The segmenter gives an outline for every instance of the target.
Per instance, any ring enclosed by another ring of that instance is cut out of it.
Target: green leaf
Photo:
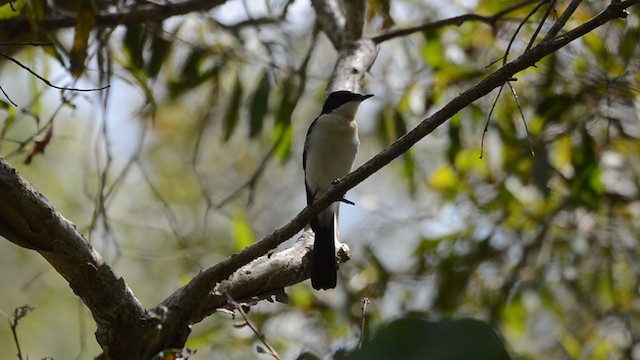
[[[235,84],[227,107],[227,111],[224,117],[223,126],[224,137],[223,138],[225,142],[229,140],[239,121],[240,115],[240,110],[243,91],[242,85],[240,79],[236,76]]]
[[[268,103],[271,86],[267,72],[265,71],[262,76],[256,91],[254,92],[250,106],[250,116],[249,137],[253,138],[262,132],[264,118],[268,110]]]
[[[306,351],[302,353],[295,359],[298,360],[321,360],[321,358],[315,354],[308,351]]]
[[[402,154],[404,176],[405,175],[408,181],[409,190],[412,194],[416,191],[415,170],[415,163],[412,148]],[[394,133],[396,139],[406,134],[407,130],[406,122],[404,118],[400,112],[396,110],[393,118],[394,122]]]
[[[574,169],[574,177],[571,182],[571,194],[573,199],[578,203],[591,209],[597,209],[601,204],[601,198],[604,193],[604,186],[601,181],[600,176],[600,172],[594,140],[585,128],[582,128],[580,142],[573,150],[572,164]]]
[[[534,150],[536,155],[533,160],[533,182],[536,187],[543,194],[545,198],[548,198],[551,192],[548,184],[551,178],[553,171],[549,159],[549,154],[547,150],[547,145],[543,142],[539,142]]]
[[[461,148],[461,140],[460,136],[461,126],[461,117],[459,113],[456,113],[448,122],[448,131],[449,145],[447,149],[447,158],[451,165],[455,163],[456,156],[459,152]]]
[[[41,23],[44,21],[47,11],[47,0],[30,0],[28,4],[31,14],[37,24]],[[17,1],[19,2],[14,2],[14,8],[18,9],[17,8],[16,4],[21,1]],[[48,35],[51,36],[51,34]]]
[[[220,65],[215,64],[210,67],[205,69],[201,69],[201,66],[207,59],[202,52],[195,48],[189,55],[182,66],[180,76],[178,80],[170,82],[168,86],[170,95],[172,98],[176,98],[184,93],[193,89],[211,78],[217,76],[220,70]]]
[[[0,7],[0,20],[5,20],[13,18],[21,15],[21,11],[25,4],[26,4],[26,0],[16,0],[18,1],[9,2],[1,6]]]
[[[280,159],[281,163],[285,163],[290,158],[293,135],[294,134],[293,129],[290,123],[282,123],[277,125],[274,133],[275,143],[275,155]]]
[[[15,107],[11,104],[3,100],[0,100],[0,108],[1,108],[7,111],[8,115],[4,122],[2,129],[0,133],[0,139],[4,139],[5,136],[7,132],[11,127],[14,123],[16,118],[16,112]]]
[[[373,338],[365,342],[363,348],[347,356],[347,360],[418,359],[438,359],[457,360],[480,359],[505,360],[510,358],[502,342],[494,329],[486,322],[470,318],[437,320],[431,320],[415,318],[401,318],[382,327]]]
[[[254,232],[249,223],[243,210],[240,210],[235,213],[233,221],[233,237],[237,252],[238,251],[242,250],[255,242],[255,236]]]
[[[440,36],[438,31],[434,31],[427,33],[423,33],[425,38],[425,43],[421,50],[421,54],[424,61],[435,70],[439,69],[445,64],[444,53],[443,48],[440,42]]]
[[[276,156],[280,159],[281,163],[285,163],[290,157],[290,150],[292,145],[293,131],[291,124],[291,116],[295,108],[296,103],[292,96],[295,92],[295,84],[288,78],[286,78],[282,86],[282,95],[277,109],[275,119],[275,127],[273,135],[274,143],[276,145],[275,152]]]
[[[285,123],[291,123],[291,116],[295,107],[295,103],[291,97],[295,90],[295,85],[290,78],[286,78],[283,82],[282,87],[282,95],[280,99],[279,105],[276,111],[275,122],[276,124]]]
[[[150,52],[150,56],[149,60],[146,65],[145,69],[147,73],[150,78],[155,78],[158,74],[162,66],[169,54],[173,43],[169,41],[160,36],[156,35],[151,39]]]
[[[76,17],[76,23],[74,39],[72,48],[70,52],[70,70],[73,76],[77,78],[82,75],[85,69],[84,63],[87,56],[88,42],[91,30],[92,30],[95,24],[95,18],[91,2],[87,1],[83,3]]]
[[[619,54],[626,64],[630,60],[635,58],[637,53],[638,44],[640,41],[640,27],[634,26],[627,29],[620,39],[624,39],[619,42],[618,51]]]
[[[129,54],[130,62],[130,66],[137,68],[143,68],[144,64],[143,55],[144,46],[145,42],[145,33],[144,26],[140,25],[129,25],[125,34],[124,42],[125,48]]]

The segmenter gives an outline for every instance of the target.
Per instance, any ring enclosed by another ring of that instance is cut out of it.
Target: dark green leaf
[[[542,194],[546,197],[547,199],[550,193],[550,189],[548,184],[552,174],[552,169],[549,160],[549,155],[547,150],[546,143],[540,142],[534,149],[536,155],[533,160],[533,181],[535,185]]]
[[[459,113],[456,113],[448,122],[448,131],[449,145],[447,149],[447,158],[450,164],[454,165],[456,156],[459,152],[461,148],[461,140],[460,136],[461,124],[461,117]]]
[[[295,85],[291,79],[287,78],[282,85],[282,95],[276,112],[275,121],[275,127],[273,135],[274,143],[276,145],[275,154],[281,161],[282,164],[289,159],[293,136],[293,129],[291,125],[291,116],[295,108],[295,99],[292,98],[295,91]]]
[[[170,52],[172,45],[172,43],[160,36],[156,35],[151,39],[150,52],[150,57],[146,66],[146,72],[150,78],[155,78],[158,74],[163,64]]]
[[[446,319],[437,321],[414,318],[401,318],[382,327],[374,337],[365,343],[362,349],[351,354],[348,360],[417,359],[442,360],[458,360],[479,359],[506,360],[511,359],[499,337],[490,325],[480,320],[466,318],[450,320]]]
[[[16,118],[16,112],[15,107],[11,104],[7,102],[3,101],[0,101],[0,108],[1,108],[7,111],[8,115],[3,124],[2,130],[0,133],[0,139],[4,139],[5,136],[7,132],[11,127],[14,123]]]
[[[275,122],[276,124],[285,123],[291,123],[291,116],[294,110],[295,106],[294,98],[292,99],[295,89],[295,85],[291,79],[288,78],[283,81],[282,88],[282,95],[280,100],[279,105],[276,111]]]
[[[70,70],[73,76],[77,78],[83,74],[85,68],[84,63],[87,56],[88,42],[91,30],[92,30],[95,24],[95,18],[91,2],[85,1],[76,16],[76,22],[74,39],[72,48],[70,52]]]
[[[252,138],[261,133],[263,126],[263,121],[265,116],[268,111],[268,103],[271,86],[267,72],[264,72],[259,83],[258,87],[254,93],[252,99],[250,106],[250,117],[249,136]]]
[[[136,68],[143,68],[144,64],[143,55],[145,43],[145,33],[144,26],[140,25],[129,25],[125,34],[124,43],[125,47],[129,54],[130,60],[130,65]]]
[[[224,142],[228,141],[236,127],[239,121],[240,115],[240,110],[243,92],[242,85],[240,79],[236,76],[235,84],[227,107],[227,111],[224,117],[223,125],[224,135]]]
[[[320,360],[322,359],[318,356],[310,352],[306,351],[302,353],[295,359],[298,360]]]
[[[581,138],[577,141],[581,141],[573,150],[572,164],[574,169],[574,177],[571,182],[571,194],[573,199],[580,204],[589,208],[594,209],[599,208],[601,197],[604,192],[604,187],[600,178],[600,169],[595,148],[595,142],[587,130],[583,128]]]
[[[408,181],[409,191],[414,194],[416,188],[415,175],[415,163],[412,148],[402,154],[404,175],[405,175]],[[400,112],[396,110],[393,117],[394,123],[394,134],[396,139],[406,134],[407,130],[406,122],[404,118]]]
[[[29,3],[29,8],[33,16],[36,23],[40,23],[44,21],[47,11],[47,0],[31,0]],[[18,1],[14,2],[14,7],[19,14],[21,5],[17,6],[21,3],[23,3],[26,1]]]
[[[200,51],[194,49],[189,55],[186,61],[183,63],[179,79],[169,83],[169,92],[172,98],[175,98],[195,88],[213,77],[217,76],[220,69],[220,65],[213,65],[209,68],[201,69],[202,65],[208,58]]]

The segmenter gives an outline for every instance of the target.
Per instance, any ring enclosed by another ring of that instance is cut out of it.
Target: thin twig
[[[527,139],[530,151],[532,157],[535,156],[535,153],[532,146],[530,134],[529,132],[527,123],[518,97],[514,87],[512,86],[511,82],[507,81],[507,84],[510,88],[522,119],[523,124],[525,129]]]
[[[38,42],[40,41],[26,42],[17,41],[13,42],[0,42],[0,46],[53,46],[53,42]]]
[[[447,26],[455,25],[459,26],[468,21],[477,21],[488,24],[495,27],[496,23],[509,13],[539,1],[540,0],[528,0],[504,9],[490,16],[484,16],[473,13],[465,14],[450,18],[436,21],[408,28],[395,30],[375,36],[371,39],[377,44],[398,37],[409,35],[416,32],[432,31]]]
[[[519,24],[516,30],[513,34],[505,51],[503,58],[503,65],[506,64],[510,50],[514,42],[517,35],[524,25],[525,24],[526,24],[530,17],[534,15],[542,6],[543,5],[549,1],[550,0],[544,0],[539,3],[533,8]]]
[[[2,87],[3,86],[0,86],[0,90],[5,97],[12,105],[16,107],[18,106],[8,95]]]
[[[0,310],[0,315],[9,323],[12,333],[13,338],[17,349],[17,357],[19,360],[23,360],[20,344],[17,333],[17,328],[19,321],[31,311],[35,310],[35,307],[28,305],[24,305],[14,309],[12,318],[7,315],[7,314]]]
[[[11,61],[31,74],[49,86],[56,89],[70,91],[85,92],[100,91],[110,87],[110,84],[99,88],[83,88],[63,87],[53,84],[48,80],[35,72],[25,65],[20,62],[14,58],[0,51],[0,56],[1,56]]]
[[[549,41],[555,37],[564,26],[574,12],[582,1],[583,0],[572,0],[565,10],[558,19],[552,26],[548,33],[545,36],[542,41]]]
[[[361,311],[362,315],[361,322],[361,331],[358,345],[358,349],[361,349],[365,336],[365,330],[366,320],[368,315],[367,313],[367,309],[368,305],[372,302],[370,302],[369,298],[365,297],[362,300],[362,304]]]
[[[551,11],[554,8],[556,0],[551,0],[539,24],[531,38],[525,50],[525,52],[529,50],[533,45],[536,39]]]
[[[269,342],[264,334],[258,328],[249,318],[244,310],[244,306],[249,306],[244,303],[237,303],[227,292],[226,296],[229,303],[234,306],[235,310],[239,312],[245,322],[242,326],[246,325],[250,327],[250,328],[258,338],[263,345],[267,347],[268,351],[269,352],[265,352],[270,355],[274,358],[280,360],[280,356],[274,347]],[[257,347],[260,349],[265,350],[259,347]]]
[[[487,118],[483,131],[481,139],[481,152],[479,158],[481,159],[483,158],[484,148],[484,143],[485,135],[488,131],[488,129],[491,117],[499,98],[504,86],[504,84],[500,86],[498,93],[493,103]]]

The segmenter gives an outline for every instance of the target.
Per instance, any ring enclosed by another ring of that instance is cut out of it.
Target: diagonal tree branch
[[[102,348],[109,352],[111,358],[126,359],[130,356],[125,350],[133,348],[143,338],[144,330],[141,321],[145,315],[145,310],[122,279],[116,275],[105,261],[86,241],[71,222],[64,218],[50,203],[16,172],[4,159],[0,157],[0,225],[0,234],[16,244],[36,250],[64,277],[75,294],[79,296],[91,311],[98,328],[95,336]],[[128,338],[120,335],[127,332],[131,334]]]

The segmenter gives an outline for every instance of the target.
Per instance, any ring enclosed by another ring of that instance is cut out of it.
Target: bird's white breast
[[[307,140],[306,178],[308,186],[315,191],[322,192],[329,188],[334,180],[344,177],[351,171],[359,145],[357,130],[357,124],[354,120],[350,121],[344,117],[330,114],[324,114],[318,120],[316,127]]]

